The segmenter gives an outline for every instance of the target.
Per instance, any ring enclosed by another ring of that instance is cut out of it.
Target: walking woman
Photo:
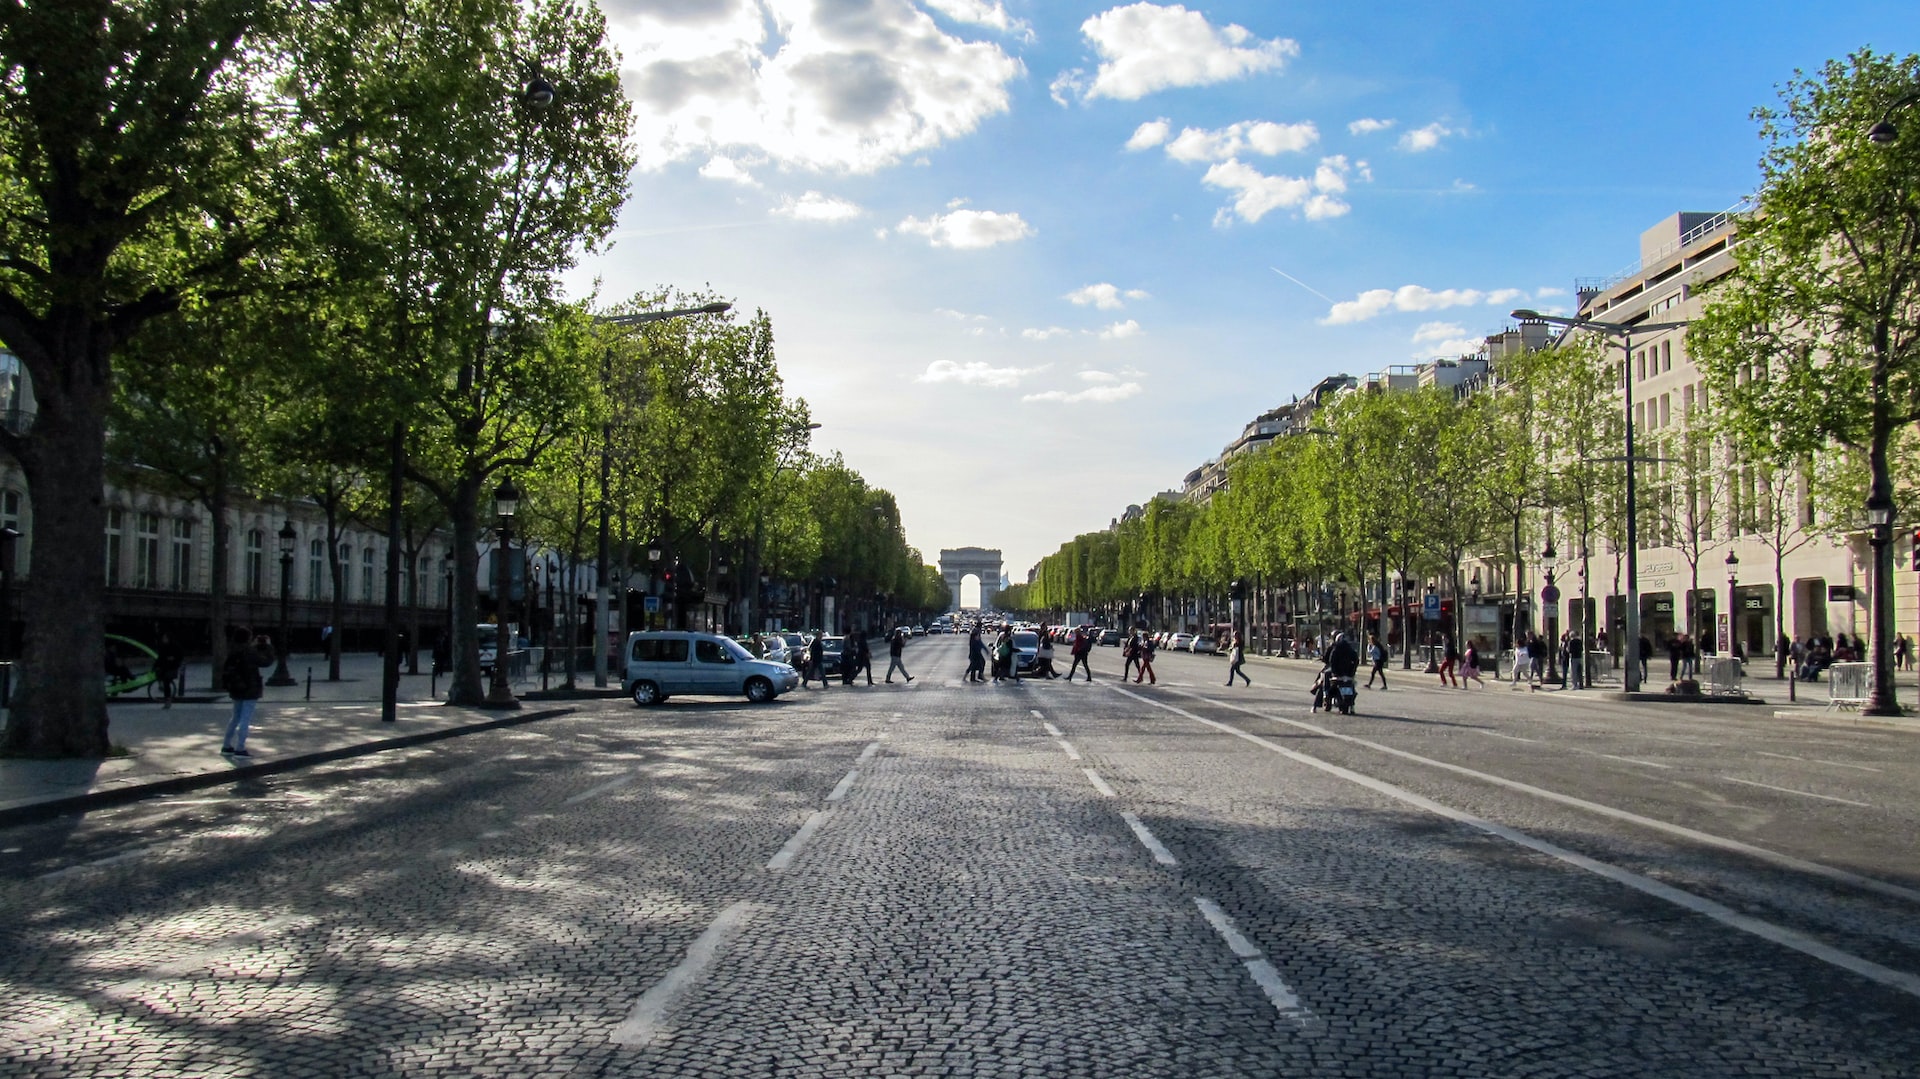
[[[963,681],[980,682],[985,680],[984,676],[987,660],[987,654],[980,627],[976,624],[969,630],[968,653],[969,660]]]
[[[1137,685],[1144,677],[1150,684],[1158,684],[1152,665],[1156,645],[1151,637],[1146,637],[1141,640],[1136,650],[1139,669],[1134,680]]]
[[[1373,689],[1374,679],[1378,678],[1380,683],[1379,687],[1382,691],[1387,689],[1386,665],[1387,653],[1377,633],[1371,635],[1368,647],[1368,655],[1371,665],[1369,680],[1366,688]]]
[[[1482,689],[1487,687],[1481,675],[1479,656],[1477,645],[1470,641],[1463,658],[1460,674],[1462,689],[1467,681],[1478,683]]]
[[[1013,654],[1012,633],[1010,628],[1003,628],[996,638],[994,653],[993,680],[997,684],[1008,678],[1017,679],[1017,671]]]
[[[1123,671],[1121,681],[1124,682],[1133,674],[1138,663],[1141,637],[1138,631],[1133,631],[1122,645],[1124,660]]]
[[[1439,675],[1442,686],[1450,684],[1456,688],[1460,688],[1460,683],[1454,673],[1460,658],[1459,650],[1450,635],[1443,638],[1443,660],[1439,668]]]
[[[1240,677],[1246,685],[1251,686],[1251,679],[1245,675],[1243,668],[1245,660],[1243,636],[1236,630],[1232,635],[1229,656],[1230,663],[1226,685],[1231,686],[1236,675]]]

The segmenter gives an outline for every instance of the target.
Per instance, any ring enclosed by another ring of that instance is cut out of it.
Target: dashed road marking
[[[849,771],[827,797],[827,802],[834,802],[843,799],[859,776],[858,768]]]
[[[1626,763],[1665,770],[1669,770],[1673,767],[1670,765],[1605,753],[1596,753],[1597,756]]]
[[[563,804],[572,805],[594,798],[634,782],[638,778],[636,774],[628,774],[616,778],[565,799]]]
[[[1195,897],[1195,903],[1207,921],[1223,939],[1235,956],[1243,960],[1249,974],[1281,1015],[1291,1021],[1302,1024],[1310,1023],[1315,1017],[1313,1012],[1304,1006],[1299,997],[1284,981],[1277,970],[1260,949],[1239,932],[1228,915],[1213,901],[1204,897]]]
[[[1153,856],[1156,862],[1163,865],[1174,866],[1178,864],[1171,852],[1154,836],[1137,815],[1127,812],[1120,815],[1142,844]]]
[[[1875,773],[1883,773],[1883,769],[1851,763],[1812,758],[1808,758],[1764,751],[1755,751],[1757,755],[1851,769]]]
[[[609,1039],[615,1044],[634,1047],[649,1046],[664,1030],[671,1010],[692,986],[716,960],[721,950],[755,913],[756,905],[743,899],[725,908],[690,946],[684,959],[644,993],[629,1012],[625,1020],[613,1028]]]
[[[1038,710],[1030,710],[1030,715],[1036,719],[1045,720],[1044,714]]]
[[[1395,785],[1312,756],[1219,721],[1121,689],[1121,693],[1274,752],[1286,758],[1453,821],[1474,828],[1747,933],[1791,949],[1889,987],[1920,998],[1920,975],[1887,967],[1833,947],[1806,934],[1740,912],[1715,901],[1467,813]],[[1250,710],[1201,697],[1202,701],[1259,715]],[[1293,726],[1321,730],[1313,725],[1289,720],[1278,720]],[[1379,747],[1396,755],[1424,759],[1389,747]],[[1458,771],[1469,771],[1456,766],[1442,765]],[[1345,739],[1365,744],[1364,739]],[[1831,873],[1842,872],[1821,866]]]
[[[877,740],[865,747],[857,759],[858,763],[863,763],[873,758],[878,752],[882,746],[881,741]]]
[[[1083,772],[1097,791],[1105,797],[1116,797],[1116,792],[1093,768],[1082,768]]]
[[[799,829],[767,864],[766,870],[780,872],[788,868],[805,844],[831,816],[831,811],[821,810],[811,814]]]
[[[1509,740],[1531,743],[1540,743],[1540,739],[1529,738],[1481,729],[1479,733],[1487,736],[1501,738]]]
[[[1076,761],[1081,760],[1082,756],[1070,742],[1064,739],[1057,739],[1057,744],[1063,749],[1069,760]]]
[[[1722,780],[1759,788],[1858,807],[1867,808],[1874,808],[1871,804],[1832,796],[1788,788],[1722,775]]]
[[[1057,739],[1065,737],[1063,732],[1059,727],[1047,721],[1043,726],[1048,735]]]

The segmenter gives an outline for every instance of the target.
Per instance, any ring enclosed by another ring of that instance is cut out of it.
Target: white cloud
[[[606,3],[610,37],[623,55],[622,83],[636,107],[634,130],[641,168],[656,169],[688,158],[747,155],[791,167],[871,173],[973,132],[986,118],[1009,109],[1009,84],[1024,73],[1022,65],[993,42],[969,41],[949,33],[908,0],[869,0],[855,18],[831,4],[805,4],[784,0],[717,0],[707,3],[634,4]],[[943,0],[941,10],[977,15],[989,25],[1000,5],[971,0]]]
[[[1438,321],[1433,321],[1421,324],[1412,336],[1412,340],[1417,343],[1454,337],[1455,338],[1465,336],[1467,332],[1464,327],[1454,323]]]
[[[987,3],[983,0],[925,0],[926,5],[956,21],[983,26],[1032,40],[1032,31],[1024,21],[1011,17],[1000,2]]]
[[[1335,325],[1365,321],[1390,311],[1421,312],[1461,306],[1486,305],[1505,306],[1528,295],[1523,289],[1499,289],[1488,291],[1473,289],[1455,289],[1433,290],[1417,285],[1408,285],[1395,289],[1373,289],[1362,292],[1354,300],[1333,303],[1327,316],[1320,320],[1322,324]]]
[[[1362,118],[1348,123],[1348,129],[1351,134],[1357,136],[1375,133],[1392,128],[1397,121],[1390,119]]]
[[[798,198],[786,197],[772,212],[778,215],[791,217],[797,220],[821,222],[841,222],[861,216],[865,213],[859,206],[847,200],[825,195],[816,191],[808,191]]]
[[[1463,337],[1431,341],[1422,345],[1409,354],[1415,359],[1456,358],[1473,354],[1483,345],[1483,339],[1473,337]]]
[[[1064,102],[1071,97],[1135,100],[1161,89],[1212,84],[1276,68],[1298,53],[1298,43],[1288,39],[1261,40],[1236,23],[1215,28],[1202,13],[1177,4],[1166,6],[1140,2],[1109,10],[1085,20],[1080,30],[1101,60],[1092,77],[1078,70],[1064,72],[1051,84],[1055,99]]]
[[[1253,224],[1275,209],[1298,209],[1311,221],[1343,216],[1351,207],[1337,196],[1347,190],[1349,177],[1365,180],[1364,163],[1357,167],[1340,154],[1322,160],[1313,178],[1267,175],[1235,158],[1211,166],[1201,181],[1207,185],[1235,192],[1231,208],[1223,208],[1215,217],[1216,227],[1228,224],[1234,216]]]
[[[956,383],[964,385],[1006,388],[1017,386],[1025,377],[1047,370],[1045,366],[1031,368],[1009,367],[994,367],[984,361],[974,361],[963,364],[952,360],[937,360],[930,363],[925,371],[915,380],[924,383]]]
[[[1035,230],[1015,212],[1004,213],[966,209],[957,209],[945,214],[933,214],[925,220],[909,216],[896,227],[898,232],[926,237],[933,246],[960,249],[977,249],[1020,240],[1033,235]]]
[[[1170,122],[1164,118],[1142,123],[1125,144],[1125,149],[1132,151],[1148,149],[1165,143],[1170,133]]]
[[[933,313],[959,321],[971,321],[982,322],[990,320],[989,316],[982,314],[972,314],[948,308],[936,308]]]
[[[1119,376],[1108,372],[1097,370],[1086,370],[1079,372],[1078,376],[1082,381],[1098,383],[1114,383],[1120,380]]]
[[[1021,331],[1021,336],[1027,340],[1044,341],[1057,337],[1070,335],[1072,331],[1066,328],[1057,326],[1050,326],[1045,328],[1026,328]]]
[[[1077,391],[1054,390],[1024,395],[1021,400],[1028,403],[1054,403],[1069,404],[1092,403],[1109,403],[1132,397],[1142,392],[1143,386],[1137,382],[1096,385]]]
[[[1543,287],[1535,290],[1535,296],[1540,298],[1568,296],[1568,290],[1557,287]]]
[[[703,178],[737,183],[749,186],[759,186],[759,182],[733,159],[720,155],[715,155],[709,159],[707,163],[700,168],[699,173]]]
[[[1166,146],[1169,157],[1186,162],[1223,161],[1249,151],[1266,156],[1306,150],[1318,141],[1319,133],[1314,123],[1282,124],[1265,121],[1245,121],[1215,130],[1186,128]]]
[[[1063,297],[1076,305],[1083,306],[1091,305],[1100,310],[1116,310],[1124,307],[1124,300],[1143,300],[1150,297],[1145,290],[1135,289],[1122,290],[1113,284],[1103,282],[1082,287],[1067,294]]]
[[[1398,140],[1401,149],[1411,153],[1423,152],[1436,148],[1444,137],[1460,134],[1457,130],[1449,128],[1438,121],[1424,127],[1408,131]]]
[[[1136,320],[1129,319],[1124,321],[1114,323],[1098,332],[1098,336],[1103,339],[1122,339],[1136,336],[1144,332]]]

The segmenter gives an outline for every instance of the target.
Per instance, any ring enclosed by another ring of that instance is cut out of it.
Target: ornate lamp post
[[[1737,554],[1730,550],[1725,561],[1728,568],[1729,653],[1740,657],[1742,650],[1739,640],[1740,630],[1741,608],[1735,597],[1738,587],[1737,569],[1739,562]]]
[[[290,521],[286,521],[278,532],[281,571],[278,638],[276,642],[277,664],[266,684],[274,686],[292,686],[298,684],[288,667],[288,657],[290,646],[290,596],[291,572],[297,535]]]
[[[510,577],[507,559],[510,552],[512,519],[516,513],[520,493],[508,476],[494,492],[499,540],[495,567],[496,609],[495,657],[488,694],[482,707],[497,709],[517,709],[519,704],[510,687],[507,670],[513,639],[507,615]]]
[[[1550,538],[1540,556],[1546,583],[1542,590],[1543,618],[1549,663],[1547,680],[1558,681],[1560,676],[1557,663],[1559,649],[1558,632],[1558,602],[1561,594],[1555,582],[1555,568],[1557,564],[1557,553]]]
[[[1862,714],[1889,716],[1902,715],[1895,696],[1891,644],[1894,633],[1894,591],[1892,579],[1891,526],[1895,508],[1892,499],[1883,491],[1874,491],[1867,503],[1869,523],[1872,530],[1870,540],[1874,555],[1870,612],[1872,639],[1870,643],[1873,681],[1867,704],[1862,707]]]

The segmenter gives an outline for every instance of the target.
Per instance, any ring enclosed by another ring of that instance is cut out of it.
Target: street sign
[[[661,608],[661,597],[656,595],[647,595],[643,597],[643,608],[646,613],[657,613]]]
[[[1557,603],[1561,596],[1561,593],[1557,585],[1549,584],[1541,590],[1541,598],[1543,603],[1550,605]]]
[[[1856,590],[1854,585],[1830,585],[1828,591],[1829,602],[1851,602],[1856,600]]]
[[[1441,621],[1441,598],[1436,594],[1427,594],[1423,599],[1422,617],[1424,621]]]

